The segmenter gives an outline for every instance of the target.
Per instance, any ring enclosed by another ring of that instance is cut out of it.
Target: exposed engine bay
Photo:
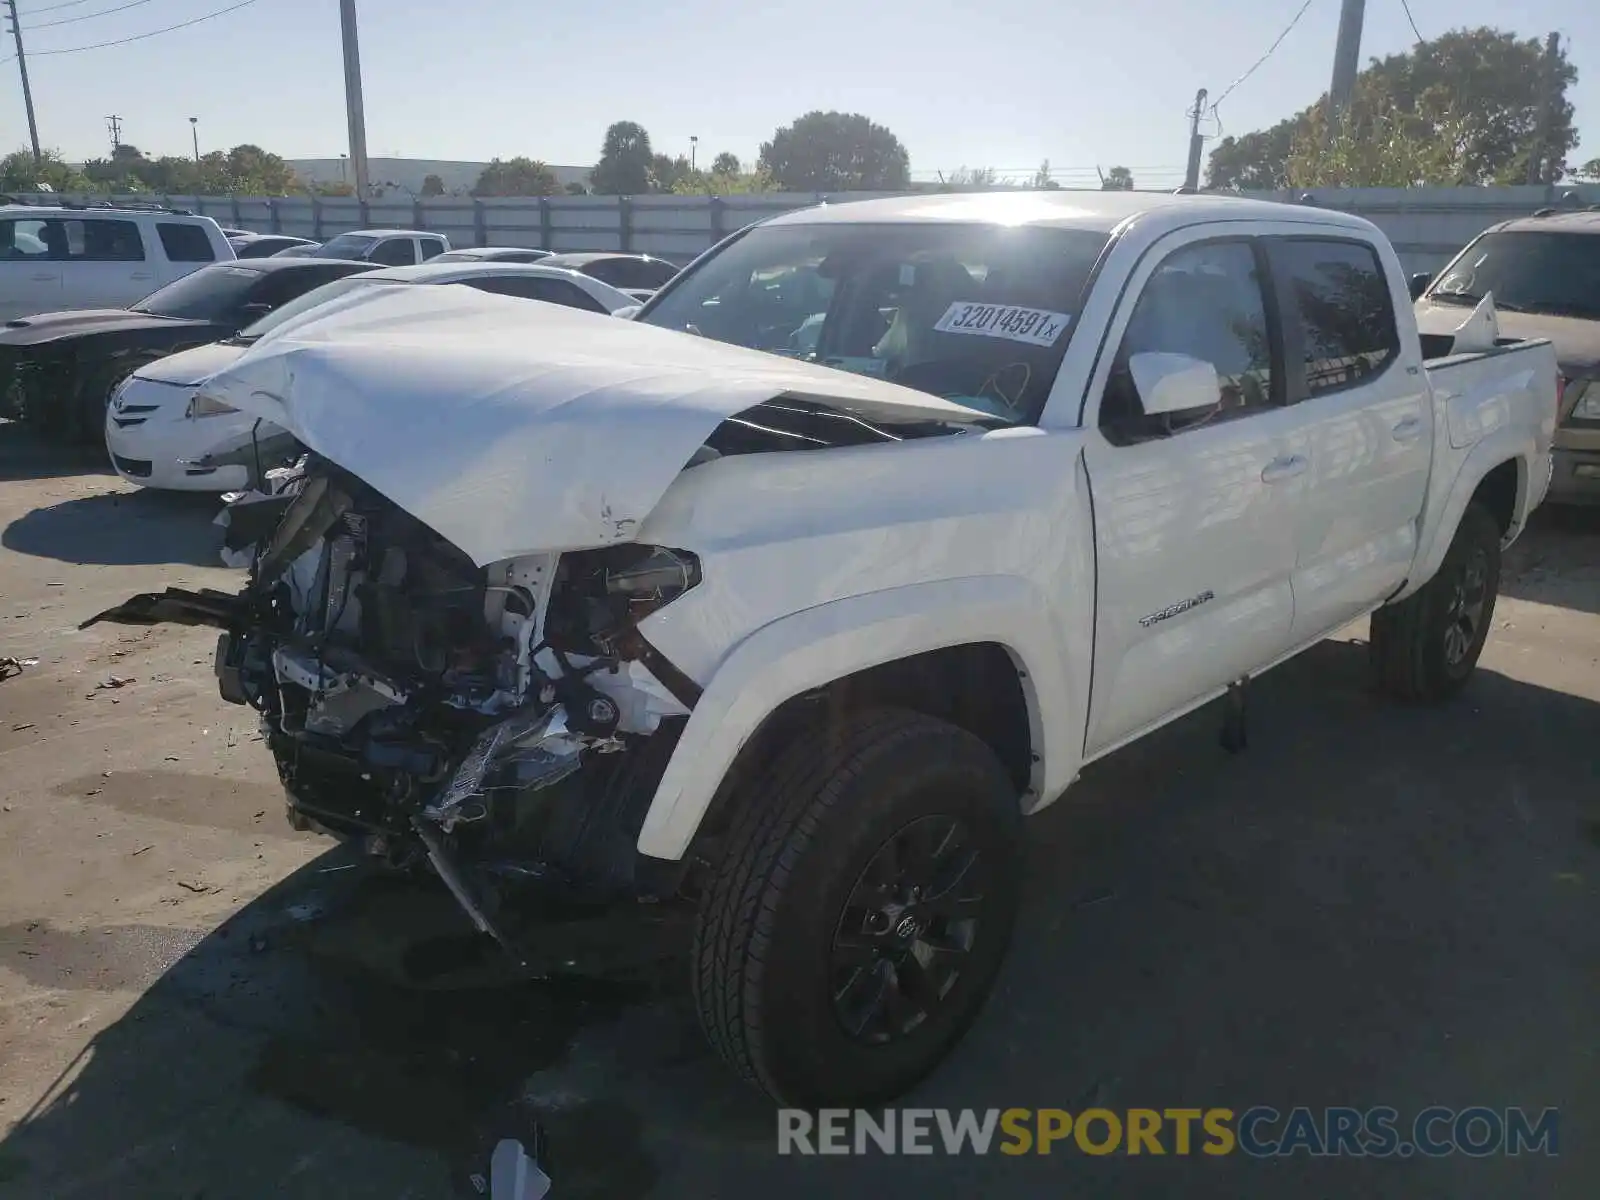
[[[482,930],[508,941],[489,916],[502,899],[520,892],[579,906],[653,898],[662,879],[644,877],[635,847],[644,812],[699,688],[655,651],[635,627],[640,619],[699,582],[699,563],[687,552],[630,543],[593,551],[525,557],[483,567],[354,476],[309,454],[293,469],[273,472],[272,492],[233,497],[227,513],[229,551],[249,556],[249,582],[240,594],[177,591],[137,597],[93,619],[139,624],[170,622],[221,626],[215,666],[223,699],[254,708],[288,796],[290,823],[346,838],[399,866],[428,860]]]

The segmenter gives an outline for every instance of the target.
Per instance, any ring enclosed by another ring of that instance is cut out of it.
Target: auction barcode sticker
[[[1069,325],[1071,318],[1069,314],[1020,306],[988,304],[958,301],[952,304],[933,327],[936,332],[1001,338],[1041,346],[1051,346]]]

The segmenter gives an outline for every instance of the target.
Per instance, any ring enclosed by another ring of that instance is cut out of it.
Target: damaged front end
[[[606,911],[621,904],[670,899],[679,884],[679,865],[642,857],[634,849],[647,806],[699,689],[649,646],[636,623],[699,582],[699,563],[685,551],[629,543],[593,551],[520,557],[484,567],[349,473],[311,454],[292,472],[275,472],[274,495],[239,498],[229,507],[228,541],[251,560],[248,584],[240,594],[178,591],[137,597],[89,621],[204,624],[220,628],[215,667],[223,699],[255,708],[286,790],[291,824],[345,838],[398,866],[429,862],[477,924],[526,962],[522,920],[531,913]]]

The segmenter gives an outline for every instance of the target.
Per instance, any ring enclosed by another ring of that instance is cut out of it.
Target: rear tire
[[[1469,680],[1483,649],[1491,625],[1501,571],[1501,536],[1498,522],[1483,505],[1475,502],[1468,506],[1436,575],[1410,598],[1372,613],[1369,654],[1377,685],[1396,699],[1414,703],[1440,703],[1454,696]]]
[[[989,747],[965,730],[907,710],[883,709],[856,713],[843,728],[815,729],[799,736],[762,777],[731,799],[737,807],[722,859],[703,896],[694,939],[692,992],[703,1028],[714,1049],[742,1076],[781,1103],[800,1106],[872,1104],[899,1095],[936,1067],[978,1014],[998,974],[1014,924],[1023,866],[1020,805],[1015,786]]]

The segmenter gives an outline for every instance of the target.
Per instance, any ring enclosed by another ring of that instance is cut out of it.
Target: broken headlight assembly
[[[640,621],[682,596],[702,581],[699,558],[684,550],[657,546],[630,544],[562,555],[546,623],[546,637],[552,647],[577,653],[609,655],[615,650],[615,640]]]

